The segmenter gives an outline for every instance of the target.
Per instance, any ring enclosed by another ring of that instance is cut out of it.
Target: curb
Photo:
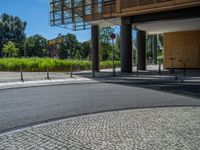
[[[0,90],[15,89],[25,88],[34,87],[52,86],[60,85],[64,85],[79,84],[85,84],[94,83],[98,83],[98,81],[93,80],[86,78],[73,78],[71,79],[66,79],[50,80],[42,80],[34,81],[18,82],[1,83],[0,84]]]

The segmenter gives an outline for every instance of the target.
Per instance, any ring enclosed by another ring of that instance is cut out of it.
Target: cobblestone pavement
[[[140,149],[144,150],[159,149],[165,149],[169,150],[174,149],[187,150],[196,150],[200,149],[200,107],[176,107],[172,108],[160,108],[138,109],[120,111],[101,113],[71,118],[37,126],[0,135],[0,150],[31,149],[67,149],[92,149],[96,150],[101,149],[115,149],[119,150]]]

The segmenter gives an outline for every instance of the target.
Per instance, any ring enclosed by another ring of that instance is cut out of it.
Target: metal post
[[[73,78],[73,68],[71,63],[71,67],[70,78]]]
[[[95,70],[92,63],[92,77],[95,78]]]
[[[116,75],[115,68],[115,59],[114,46],[114,39],[112,39],[112,54],[113,68],[113,77],[117,76]]]
[[[175,76],[175,80],[178,80],[178,76],[176,74]]]
[[[159,65],[158,72],[161,77],[161,60],[159,60]]]
[[[137,63],[137,78],[139,75],[139,68]]]
[[[46,72],[47,70],[47,79],[50,80],[49,70],[47,66]]]
[[[171,72],[172,74],[176,74],[175,73],[174,60],[176,58],[171,58],[170,57],[172,66]]]
[[[78,62],[78,72],[80,72],[80,67]]]
[[[23,70],[22,65],[20,65],[20,69],[21,81],[24,82],[23,74]]]
[[[186,64],[184,62],[184,68],[183,75],[186,76]]]

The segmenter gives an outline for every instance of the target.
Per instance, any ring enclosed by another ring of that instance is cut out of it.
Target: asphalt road
[[[99,83],[94,83],[90,84],[84,84],[52,86],[15,89],[4,90],[0,90],[0,133],[4,132],[18,128],[56,119],[79,115],[96,112],[132,108],[146,107],[169,106],[185,106],[189,105],[200,106],[200,100],[197,98],[187,97],[182,95],[178,95],[172,94],[162,91],[148,89],[142,88],[138,88],[134,86],[129,86],[117,84]]]

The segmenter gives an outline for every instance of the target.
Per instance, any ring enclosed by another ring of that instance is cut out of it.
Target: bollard
[[[159,65],[158,72],[161,77],[161,61],[159,61]]]
[[[113,66],[113,77],[116,77],[116,68],[114,63]]]
[[[80,67],[78,63],[78,69],[77,67],[78,71],[79,73],[80,71]]]
[[[186,64],[184,62],[184,67],[183,76],[186,76]]]
[[[138,64],[137,65],[137,78],[139,75]]]
[[[23,74],[23,70],[22,65],[20,65],[20,69],[21,81],[24,82]]]
[[[184,81],[185,80],[181,79],[181,82],[184,83]]]
[[[46,73],[47,71],[47,79],[50,80],[49,70],[47,66]]]
[[[95,78],[95,71],[93,66],[93,62],[91,65],[92,73],[92,77]]]
[[[175,80],[178,80],[178,76],[176,74],[175,76]]]
[[[73,68],[71,64],[71,67],[70,78],[73,78]]]
[[[93,68],[92,71],[92,77],[95,78],[95,72]]]

